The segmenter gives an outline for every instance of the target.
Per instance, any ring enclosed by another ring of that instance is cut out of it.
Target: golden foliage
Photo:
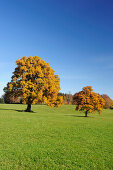
[[[113,108],[113,99],[110,107],[112,110]]]
[[[101,96],[105,101],[104,109],[105,108],[106,109],[111,107],[112,101],[112,100],[108,95],[104,94]]]
[[[22,96],[23,98],[23,103],[25,104],[27,103],[34,104],[38,102],[42,102],[52,107],[52,106],[56,106],[56,107],[62,104],[63,102],[63,100],[61,96],[58,96],[58,93],[60,89],[60,80],[59,76],[54,74],[54,70],[50,67],[51,66],[39,57],[35,56],[34,57],[30,56],[28,58],[25,56],[16,61],[17,66],[14,71],[13,74],[11,82],[9,83],[8,84],[6,89],[12,94],[16,96]]]
[[[93,113],[96,111],[100,112],[99,113],[99,115],[102,111],[103,107],[105,104],[105,102],[103,98],[98,94],[94,92],[93,91],[92,87],[91,86],[87,86],[83,88],[83,90],[75,94],[73,98],[75,100],[76,106],[77,104],[76,110],[80,110],[84,111],[88,113],[88,112]]]

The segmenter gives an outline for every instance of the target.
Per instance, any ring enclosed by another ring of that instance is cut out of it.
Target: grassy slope
[[[19,112],[14,109],[21,110],[27,107],[23,105],[2,105],[1,103],[0,108],[0,169],[53,169],[103,169],[112,169],[113,151],[113,110],[104,110],[102,115],[94,114],[96,115],[91,115],[87,118],[78,116],[85,115],[74,110],[74,106],[63,106],[57,109],[53,108],[52,109],[46,106],[40,105],[34,105],[32,108],[35,113],[31,113]]]

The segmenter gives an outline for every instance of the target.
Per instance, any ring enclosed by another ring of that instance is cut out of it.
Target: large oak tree
[[[6,88],[4,89],[6,93],[10,93],[11,95],[16,97],[21,96],[23,99],[23,103],[28,105],[26,111],[30,112],[31,110],[31,105],[36,103],[38,102],[42,102],[52,107],[52,106],[56,106],[56,107],[62,104],[63,101],[62,96],[58,96],[58,93],[60,89],[60,80],[59,76],[54,74],[56,72],[50,67],[51,66],[39,57],[35,56],[34,57],[30,56],[28,58],[25,56],[16,61],[17,67],[16,67],[12,77],[11,82],[8,83]]]

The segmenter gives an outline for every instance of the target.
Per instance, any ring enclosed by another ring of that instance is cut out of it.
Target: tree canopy
[[[42,102],[52,107],[54,106],[57,107],[62,104],[63,101],[62,96],[58,96],[58,93],[60,89],[60,80],[59,76],[54,74],[56,72],[50,67],[51,66],[39,57],[35,56],[34,57],[30,56],[28,58],[25,56],[16,61],[17,67],[16,67],[10,82],[6,85],[8,86],[4,88],[5,93],[10,93],[10,94],[16,97],[18,96],[22,96],[24,105],[25,104],[28,104],[27,111],[31,111],[31,104],[34,104],[38,102]]]
[[[102,97],[105,101],[104,109],[105,107],[105,109],[110,108],[112,103],[112,99],[106,94],[103,94]]]
[[[112,110],[113,108],[113,99],[110,107]]]
[[[90,113],[95,113],[95,111],[98,111],[99,113],[99,115],[102,111],[103,107],[105,104],[105,102],[103,98],[98,94],[94,92],[93,91],[92,87],[91,86],[87,86],[85,87],[84,87],[82,91],[79,92],[74,94],[73,99],[74,102],[72,103],[76,104],[76,110],[83,111],[85,112],[85,115],[87,118],[87,114]]]

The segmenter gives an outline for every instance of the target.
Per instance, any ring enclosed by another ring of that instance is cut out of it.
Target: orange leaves
[[[76,110],[82,110],[86,112],[86,111],[92,113],[93,113],[97,110],[100,114],[102,111],[103,107],[105,104],[105,102],[100,95],[94,92],[93,91],[92,87],[91,86],[87,86],[83,88],[83,90],[75,94],[73,97],[74,102],[73,103],[77,105]]]
[[[113,109],[113,100],[112,100],[110,108]]]
[[[50,106],[57,106],[62,104],[62,97],[58,97],[58,93],[60,89],[60,80],[59,76],[54,74],[54,70],[50,67],[51,66],[39,57],[35,56],[34,57],[30,56],[28,58],[25,56],[20,59],[16,61],[17,67],[16,67],[12,77],[11,83],[9,83],[8,89],[14,93],[17,93],[19,97],[20,93],[23,97],[23,103],[28,103],[29,101],[34,104],[38,102],[38,101],[43,102],[49,105]],[[13,88],[13,92],[12,90]]]
[[[108,95],[104,94],[103,93],[102,97],[105,101],[105,105],[104,108],[110,108],[112,101],[112,100]]]
[[[13,86],[10,82],[9,84],[9,91],[11,91],[13,87]]]
[[[54,95],[54,98],[49,98],[46,102],[47,105],[51,107],[56,106],[54,107],[58,107],[62,105],[63,103],[63,97],[61,96],[57,96],[55,97]]]
[[[83,87],[83,91],[85,92],[89,92],[93,91],[92,86],[85,86],[87,87]]]

